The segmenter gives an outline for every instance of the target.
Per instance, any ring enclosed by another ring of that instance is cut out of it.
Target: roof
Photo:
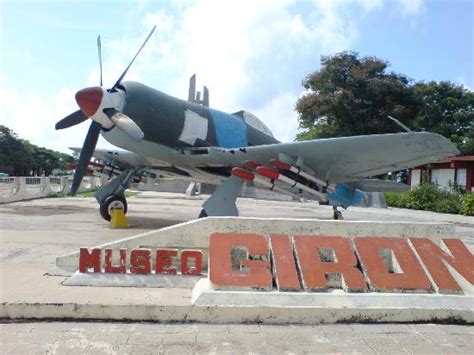
[[[443,164],[459,162],[474,162],[474,155],[469,155],[467,156],[458,156],[448,157],[432,163],[421,165],[415,167],[412,169],[418,169],[427,167],[428,165],[439,164]],[[451,168],[454,168],[454,165],[452,165]]]

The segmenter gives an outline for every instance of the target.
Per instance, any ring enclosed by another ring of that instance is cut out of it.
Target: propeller
[[[96,146],[101,129],[101,125],[95,121],[93,121],[90,126],[84,142],[76,169],[71,187],[70,194],[75,195],[81,183],[83,177],[87,169],[90,160],[92,156]]]
[[[98,55],[99,59],[100,73],[100,86],[103,86],[102,69],[102,64],[101,47],[101,39],[100,34],[97,39]]]
[[[114,92],[121,82],[127,73],[129,69],[137,57],[148,41],[151,36],[154,32],[156,28],[156,25],[155,25],[150,32],[144,42],[135,55],[129,64],[119,78],[114,85],[110,90],[110,92]]]
[[[102,56],[101,49],[101,39],[99,34],[97,40],[97,44],[100,72],[100,86],[87,88],[78,91],[75,97],[80,109],[57,122],[55,126],[56,130],[62,129],[74,126],[81,123],[91,117],[92,121],[85,139],[73,179],[70,192],[71,195],[75,195],[80,185],[94,151],[102,128],[111,129],[108,125],[112,124],[122,131],[131,138],[138,141],[144,137],[144,133],[140,128],[131,118],[114,108],[103,108],[102,112],[106,115],[98,114],[99,109],[111,101],[110,95],[118,95],[112,93],[117,92],[117,88],[121,83],[129,69],[156,29],[155,25],[129,64],[120,76],[111,89],[106,91],[102,88],[103,84]]]
[[[58,122],[56,123],[55,128],[57,130],[71,127],[72,126],[79,124],[88,119],[88,115],[87,117],[81,110],[78,110],[64,118]]]

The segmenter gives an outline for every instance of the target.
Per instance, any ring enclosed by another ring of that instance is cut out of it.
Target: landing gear
[[[204,209],[203,208],[200,212],[199,216],[197,217],[199,218],[203,218],[208,217],[208,216]]]
[[[125,215],[127,212],[127,203],[124,192],[129,186],[134,177],[142,172],[141,168],[135,168],[133,169],[129,169],[125,171],[120,175],[113,179],[97,191],[94,196],[99,204],[100,206],[100,214],[105,220],[110,221],[113,209],[122,208]]]
[[[199,216],[199,218],[210,216],[238,216],[239,214],[236,204],[236,200],[244,182],[240,177],[231,175],[224,184],[220,185],[216,190],[202,206],[202,210]]]
[[[112,216],[112,211],[115,209],[121,209],[125,212],[123,213],[126,214],[128,209],[127,202],[125,196],[121,195],[114,195],[107,197],[104,202],[100,205],[100,213],[102,217],[103,218],[108,221],[110,221]]]
[[[338,210],[337,206],[333,206],[333,219],[336,220],[342,220],[344,219],[342,215],[342,212]]]

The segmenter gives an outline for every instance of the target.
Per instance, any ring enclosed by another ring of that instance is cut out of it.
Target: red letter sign
[[[297,259],[301,272],[302,282],[305,290],[325,290],[330,286],[335,287],[341,287],[348,291],[353,291],[358,292],[367,290],[367,286],[361,272],[356,268],[357,260],[352,249],[350,242],[347,238],[332,236],[327,237],[305,236],[294,236]],[[340,275],[340,280],[329,286],[328,284],[327,276],[334,276],[331,274],[336,274]]]
[[[126,249],[120,249],[119,251],[120,255],[119,264],[118,266],[113,265],[112,259],[113,251],[112,249],[105,249],[105,272],[108,273],[126,273]]]
[[[430,283],[419,262],[405,239],[389,237],[356,237],[354,241],[363,268],[368,278],[370,287],[375,290],[384,292],[411,291],[421,291],[428,292],[431,290]],[[384,256],[386,264],[384,262]]]
[[[202,269],[202,259],[203,255],[202,251],[192,250],[183,250],[181,254],[181,274],[186,275],[201,275]],[[195,267],[189,267],[189,259],[194,259],[195,263]]]
[[[87,273],[89,268],[93,268],[94,272],[97,273],[101,271],[101,262],[100,258],[101,254],[101,249],[93,249],[90,254],[87,248],[80,248],[79,271],[82,273]]]
[[[269,254],[267,241],[262,235],[252,234],[222,233],[213,233],[210,238],[209,259],[209,276],[212,283],[217,286],[230,286],[247,288],[252,289],[261,289],[270,290],[272,286],[272,276],[270,270],[270,264],[268,259]],[[265,256],[267,260],[253,260],[245,259],[240,262],[241,266],[247,267],[249,271],[236,271],[232,269],[231,256],[233,247],[246,247],[248,256]]]
[[[433,242],[426,238],[409,238],[415,249],[431,276],[434,282],[438,292],[445,293],[458,293],[462,290],[445,265],[444,261],[452,267],[468,281],[472,284],[474,283],[474,257],[469,251],[462,241],[457,239],[444,239],[442,240],[449,250],[452,256],[448,254],[441,249]]]
[[[286,235],[270,235],[270,245],[273,263],[273,272],[275,276],[277,286],[280,291],[297,291],[301,289],[300,281],[299,281],[291,243],[289,237]]]
[[[177,272],[176,268],[172,266],[173,258],[174,257],[176,257],[177,253],[177,249],[163,249],[161,250],[157,250],[156,257],[156,273],[159,274],[166,274],[175,275]]]
[[[147,249],[135,249],[131,251],[130,258],[130,272],[136,274],[151,274],[151,250]]]

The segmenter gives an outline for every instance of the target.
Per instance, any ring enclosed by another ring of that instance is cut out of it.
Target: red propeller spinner
[[[101,87],[97,86],[98,87],[91,87],[79,90],[75,96],[76,101],[78,105],[84,114],[89,117],[93,116],[99,108],[101,104],[103,96],[103,91]]]

